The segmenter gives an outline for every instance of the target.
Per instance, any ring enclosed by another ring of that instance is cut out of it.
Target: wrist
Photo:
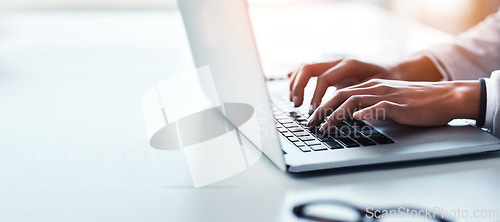
[[[387,68],[392,78],[397,80],[414,81],[431,81],[431,82],[444,80],[441,74],[437,68],[431,60],[427,57],[423,55],[418,55]]]
[[[454,108],[456,112],[455,118],[477,119],[479,114],[480,87],[479,81],[453,81],[452,85],[454,93],[454,97],[453,101],[455,101]]]

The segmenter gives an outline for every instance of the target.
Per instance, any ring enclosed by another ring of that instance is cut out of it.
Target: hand
[[[346,86],[361,82],[371,78],[383,78],[388,76],[388,69],[372,64],[361,62],[357,60],[340,60],[328,63],[320,63],[301,66],[298,70],[290,74],[291,81],[290,86],[290,100],[297,107],[303,104],[304,88],[312,77],[318,76],[315,91],[311,103],[311,107],[312,111],[321,104],[321,100],[329,86],[336,86],[341,89],[343,84]]]
[[[317,84],[314,94],[312,98],[310,112],[314,111],[321,103],[321,101],[328,87],[333,86],[341,88],[376,78],[383,79],[403,80],[412,81],[437,81],[442,79],[441,75],[434,65],[431,60],[424,56],[419,56],[392,66],[381,66],[363,62],[356,60],[349,60],[345,59],[327,63],[320,63],[301,66],[298,70],[289,74],[291,79],[290,86],[290,99],[296,107],[301,106],[303,102],[304,92],[305,87],[311,78],[317,76]]]
[[[416,82],[374,79],[369,81],[353,86],[338,90],[332,98],[326,103],[318,108],[310,118],[308,125],[310,127],[316,127],[328,116],[327,122],[320,128],[320,132],[327,133],[346,118],[353,117],[358,120],[375,119],[382,119],[389,118],[401,124],[419,126],[435,126],[444,125],[453,119],[458,118],[467,118],[474,119],[478,116],[479,93],[479,81],[473,81],[423,82]]]

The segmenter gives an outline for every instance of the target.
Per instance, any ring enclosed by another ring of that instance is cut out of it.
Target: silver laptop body
[[[360,142],[355,140],[354,146],[349,146],[348,142],[332,139],[341,146],[333,147],[322,141],[318,144],[309,146],[302,140],[294,141],[297,136],[284,127],[279,118],[285,119],[290,112],[306,115],[303,109],[293,110],[291,103],[286,101],[288,80],[266,81],[261,66],[254,37],[249,18],[247,2],[243,0],[179,0],[178,4],[181,11],[196,66],[198,67],[209,66],[221,103],[245,103],[254,107],[255,126],[238,128],[255,145],[282,171],[301,172],[325,169],[394,162],[454,156],[500,150],[500,139],[472,126],[465,121],[454,121],[453,126],[431,127],[417,127],[403,126],[388,120],[375,120],[362,123],[369,129],[376,131],[380,136],[366,139]],[[293,123],[300,126],[303,116],[301,120]],[[299,142],[304,142],[305,146],[298,146]],[[286,121],[295,120],[293,115]]]

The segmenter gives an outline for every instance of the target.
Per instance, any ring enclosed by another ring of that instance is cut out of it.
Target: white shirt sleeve
[[[442,75],[444,80],[475,80],[481,77],[486,77],[495,70],[500,69],[500,10],[499,10],[474,27],[456,37],[454,40],[448,43],[437,45],[429,48],[424,52],[426,56],[430,58]]]
[[[488,78],[484,78],[486,85],[486,111],[484,128],[491,128],[493,125],[494,115],[496,110],[498,98],[498,88],[492,79]],[[490,75],[500,75],[500,70],[496,70]]]

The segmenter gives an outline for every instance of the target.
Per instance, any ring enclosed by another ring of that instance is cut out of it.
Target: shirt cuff
[[[498,95],[497,88],[493,82],[490,78],[484,78],[486,87],[486,110],[485,117],[484,128],[491,128],[493,124],[493,120],[496,107],[496,103],[498,100]]]

